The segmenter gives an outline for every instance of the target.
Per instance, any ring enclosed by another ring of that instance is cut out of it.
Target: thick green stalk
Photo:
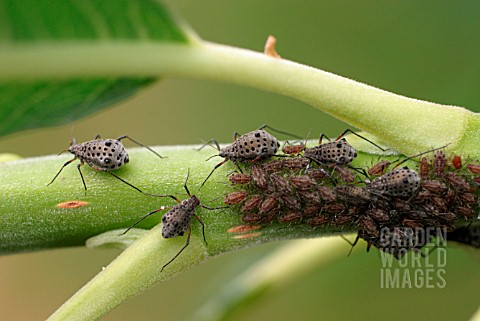
[[[391,147],[406,154],[412,154],[450,143],[450,148],[458,153],[464,153],[474,157],[480,157],[480,151],[475,147],[480,140],[479,116],[463,108],[436,104],[400,96],[317,69],[287,60],[273,58],[260,53],[206,42],[197,39],[188,44],[176,44],[145,42],[86,42],[27,44],[23,45],[4,45],[0,47],[0,79],[24,81],[43,79],[110,77],[120,76],[124,77],[163,76],[221,80],[278,93],[301,100],[350,124],[375,135]]]

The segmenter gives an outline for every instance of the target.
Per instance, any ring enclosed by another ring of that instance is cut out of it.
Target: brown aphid
[[[346,201],[353,204],[365,204],[371,200],[371,196],[369,192],[363,187],[352,185],[346,185],[342,186],[337,186],[335,189],[337,195]]]
[[[407,212],[412,210],[411,207],[410,202],[399,199],[397,198],[393,200],[394,207],[399,211],[402,212]]]
[[[320,168],[309,168],[306,173],[309,177],[313,178],[313,179],[318,181],[323,179],[329,176],[329,174],[324,169]]]
[[[309,190],[297,190],[296,192],[305,202],[309,203],[313,203],[313,204],[321,202],[320,195],[317,191]]]
[[[454,190],[450,188],[447,191],[446,195],[445,193],[445,199],[449,205],[455,202],[456,194]]]
[[[283,167],[290,169],[301,169],[305,168],[309,165],[310,161],[309,160],[305,158],[298,157],[296,158],[288,158],[283,160],[282,163]]]
[[[383,175],[384,171],[390,166],[391,162],[387,160],[382,160],[372,166],[368,171],[368,175],[372,176],[376,176]]]
[[[447,212],[445,213],[441,213],[437,214],[437,216],[442,222],[447,224],[454,223],[457,219],[458,218],[457,215],[451,212]]]
[[[324,215],[320,215],[322,216],[317,216],[308,220],[307,223],[308,224],[311,226],[320,226],[329,224],[331,220],[328,216]]]
[[[412,211],[409,211],[404,213],[405,217],[410,218],[408,219],[419,220],[423,220],[427,218],[428,216],[424,211],[416,210]]]
[[[457,174],[452,172],[445,173],[445,178],[457,191],[464,192],[470,191],[471,188],[466,179],[461,176]]]
[[[353,223],[352,222],[352,216],[351,216],[347,214],[339,214],[341,215],[336,215],[332,221],[332,224],[336,226],[342,226]]]
[[[387,213],[387,212],[379,208],[374,208],[366,211],[366,215],[373,219],[374,221],[379,222],[386,222],[390,221],[390,217]]]
[[[377,226],[375,222],[371,217],[368,216],[364,216],[359,219],[359,224],[365,234],[372,238],[377,238],[379,235],[379,231]]]
[[[249,214],[244,214],[242,217],[243,222],[248,223],[260,223],[262,220],[262,216],[257,214],[251,213],[247,213]]]
[[[324,205],[322,208],[322,210],[328,213],[337,214],[339,214],[346,210],[346,206],[344,204],[340,203],[331,203]]]
[[[423,228],[423,224],[422,224],[417,220],[413,220],[405,218],[401,222],[403,226],[408,227],[413,229],[416,228]]]
[[[242,202],[247,198],[248,194],[247,192],[243,191],[234,191],[236,192],[229,193],[224,199],[224,203],[228,205],[233,205],[238,204]]]
[[[273,208],[273,209],[267,212],[262,215],[262,221],[260,221],[264,224],[270,224],[278,215],[280,211],[280,209],[278,208]]]
[[[415,197],[415,201],[420,202],[425,202],[430,200],[433,196],[433,194],[427,190],[421,190],[421,191],[417,193]]]
[[[322,186],[317,186],[315,190],[318,191],[319,194],[321,198],[322,199],[327,202],[332,202],[336,200],[336,194],[334,189],[330,187]]]
[[[289,209],[296,210],[300,210],[301,208],[301,204],[298,198],[291,195],[285,194],[279,195],[280,201],[283,205]]]
[[[349,169],[343,166],[335,166],[335,170],[340,178],[342,180],[347,183],[353,183],[355,179],[355,176],[353,172]]]
[[[434,172],[436,176],[442,176],[445,170],[446,166],[446,158],[444,152],[441,150],[439,150],[435,153],[433,162]]]
[[[299,211],[288,211],[288,212],[280,217],[279,218],[278,220],[283,223],[287,223],[294,222],[300,220],[304,216],[303,212]]]
[[[426,157],[422,157],[420,161],[419,172],[421,178],[424,179],[428,178],[430,171],[430,166]]]
[[[474,183],[477,183],[475,184],[480,185],[480,177],[474,177],[473,179]]]
[[[434,196],[431,198],[431,202],[434,207],[440,212],[446,212],[447,210],[447,203],[444,198],[443,198],[439,196]]]
[[[478,202],[478,200],[475,196],[474,194],[470,193],[460,193],[458,196],[461,201],[468,204],[474,204]]]
[[[291,184],[297,188],[299,190],[308,190],[316,186],[316,184],[315,180],[314,180],[308,176],[304,175],[299,175],[301,176],[291,176],[290,179]]]
[[[303,209],[303,213],[305,217],[310,217],[315,215],[321,212],[321,206],[317,204],[310,204],[304,207],[306,208]]]
[[[257,195],[253,195],[248,199],[246,200],[241,209],[242,212],[247,213],[252,211],[255,209],[257,209],[260,204],[263,200],[263,196],[256,194]]]
[[[290,143],[288,141],[284,143],[286,144],[282,147],[282,152],[285,154],[292,155],[296,155],[300,153],[305,150],[306,146],[305,144],[301,143],[297,145],[290,145]]]
[[[424,180],[421,185],[423,189],[433,193],[438,194],[444,193],[447,189],[447,187],[444,183],[437,180]]]
[[[266,189],[268,185],[268,178],[266,173],[260,166],[256,165],[252,165],[251,168],[251,176],[254,183],[258,188],[262,189]]]
[[[289,193],[293,190],[288,180],[284,177],[277,174],[270,174],[270,179],[276,191],[282,193]]]
[[[231,183],[241,185],[250,183],[252,180],[251,176],[247,174],[241,173],[234,173],[230,175],[229,174],[228,178]]]
[[[264,164],[263,166],[264,170],[268,172],[278,172],[282,170],[283,164],[282,160],[277,160]]]
[[[480,174],[480,164],[467,164],[466,166],[469,171],[473,174]]]
[[[455,209],[459,216],[460,215],[468,219],[473,217],[473,209],[469,206],[459,206]]]
[[[462,160],[460,156],[454,154],[452,158],[452,164],[455,169],[457,169],[457,170],[462,168]]]
[[[259,214],[267,213],[277,207],[278,207],[279,202],[278,201],[278,196],[275,195],[271,195],[262,201],[259,207]]]

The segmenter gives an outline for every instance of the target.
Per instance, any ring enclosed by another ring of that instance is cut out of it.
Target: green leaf
[[[140,1],[119,0],[114,2],[106,0],[87,0],[77,1],[71,0],[35,1],[29,0],[23,1],[8,0],[0,2],[0,49],[18,45],[26,45],[34,56],[41,55],[39,49],[58,43],[80,42],[84,44],[101,45],[128,40],[176,43],[186,43],[190,40],[187,33],[172,16],[168,10],[157,1],[144,0]],[[157,79],[153,77],[136,76],[86,77],[75,75],[66,79],[39,79],[33,76],[26,80],[18,81],[13,74],[11,78],[4,78],[0,84],[0,136],[21,130],[62,124],[71,122],[108,106],[131,95]],[[25,59],[19,62],[23,67],[30,69],[45,68],[38,62]],[[95,55],[89,55],[78,67],[88,69],[88,60],[95,60]],[[75,45],[71,44],[71,49],[75,52]]]

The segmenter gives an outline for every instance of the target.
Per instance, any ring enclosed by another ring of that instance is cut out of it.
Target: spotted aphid
[[[53,183],[65,167],[77,159],[81,160],[77,167],[84,186],[85,192],[88,190],[82,173],[80,167],[85,163],[95,170],[106,172],[138,191],[147,195],[153,195],[151,194],[145,193],[138,188],[127,182],[110,171],[116,170],[129,162],[129,156],[121,141],[123,139],[128,139],[138,145],[146,148],[162,159],[163,157],[149,147],[142,144],[125,135],[121,136],[116,139],[101,139],[99,135],[97,135],[94,140],[77,144],[74,138],[68,151],[74,155],[74,158],[64,163],[62,167],[47,186]]]
[[[276,154],[280,146],[277,138],[265,131],[264,128],[272,128],[268,126],[262,126],[261,128],[243,135],[237,138],[236,134],[234,143],[223,148],[221,148],[215,139],[210,140],[207,144],[213,142],[220,154],[214,156],[219,156],[225,159],[224,161],[216,165],[201,185],[202,187],[216,169],[228,161],[231,161],[235,163],[245,163],[258,161],[270,158]]]
[[[323,144],[322,143],[322,138],[326,135],[322,134],[319,140],[319,145],[309,148],[305,149],[304,156],[305,157],[319,164],[327,164],[346,165],[350,164],[357,155],[356,150],[347,142],[345,138],[342,138],[345,134],[349,132],[361,138],[377,147],[383,151],[386,150],[373,142],[362,136],[354,132],[347,128],[335,141]]]
[[[367,189],[370,193],[394,197],[411,197],[417,191],[420,186],[420,178],[417,172],[407,167],[406,167],[388,172],[382,176],[376,178],[372,181],[367,183]]]
[[[187,231],[187,239],[185,244],[175,256],[162,267],[161,271],[178,257],[182,252],[189,245],[191,233],[191,220],[193,216],[202,225],[202,233],[205,244],[207,244],[205,236],[205,225],[195,213],[196,208],[199,206],[211,210],[219,208],[214,208],[208,207],[202,204],[197,196],[191,194],[187,186],[188,176],[189,178],[189,172],[188,172],[184,185],[186,191],[189,198],[181,201],[176,197],[171,195],[161,195],[164,197],[169,197],[175,200],[179,204],[169,207],[163,206],[146,214],[126,230],[123,234],[127,233],[132,228],[148,217],[156,213],[166,209],[169,209],[162,218],[162,237],[167,239],[178,236],[183,236]]]

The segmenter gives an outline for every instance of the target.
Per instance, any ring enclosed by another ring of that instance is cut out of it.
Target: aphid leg
[[[324,137],[329,141],[331,141],[324,133],[320,133],[322,134],[320,135],[318,145],[321,145],[322,143],[322,141]]]
[[[96,140],[101,139],[101,135],[100,134],[96,134],[98,135],[95,135],[94,140]]]
[[[351,247],[347,256],[348,257],[350,256],[352,252],[354,247],[355,247],[357,243],[360,238],[360,237],[361,236],[357,235],[353,243],[341,234],[340,233],[340,237],[346,241]]]
[[[81,177],[83,185],[84,185],[85,194],[86,196],[87,191],[87,187],[82,173],[81,170],[81,166],[85,165],[84,164],[84,163],[82,160],[77,166],[78,171]]]
[[[201,225],[202,227],[202,233],[205,244],[208,244],[206,240],[205,233],[205,226],[201,219],[195,214],[194,215],[194,216]]]
[[[76,158],[76,157],[64,163],[60,170],[58,172],[51,181],[46,185],[48,186],[54,182],[56,178],[57,178],[64,168],[65,167],[71,163],[78,158]]]
[[[221,149],[219,144],[217,140],[213,138],[211,139],[200,147],[201,148],[195,149],[198,151],[202,150],[206,145],[207,147],[207,145],[212,147],[213,148],[217,149],[219,152],[220,150]],[[210,144],[213,143],[215,144],[215,147]],[[215,156],[217,156],[216,154]]]
[[[182,252],[189,244],[191,235],[191,228],[189,224],[188,229],[188,233],[186,243],[178,253],[169,261],[164,265],[163,266],[160,272],[162,272],[164,268],[174,261]]]
[[[303,140],[303,138],[299,136],[288,132],[282,131],[279,130],[272,127],[267,124],[264,124],[258,128],[259,130],[268,129],[269,129],[278,133],[289,136],[295,138],[299,140]]]
[[[342,138],[342,137],[348,133],[349,133],[353,134],[362,139],[370,143],[376,147],[383,151],[385,151],[388,149],[385,149],[379,146],[379,145],[368,139],[355,132],[350,129],[346,129],[342,134],[338,136],[336,140],[338,140]]]
[[[348,166],[349,168],[362,175],[365,176],[366,179],[369,179],[369,177],[365,169],[364,168],[360,168]]]
[[[145,219],[150,216],[156,213],[169,208],[169,207],[162,206],[160,208],[150,212],[146,214],[141,218],[138,220],[132,225],[124,232],[118,235],[123,235],[127,233],[127,232],[138,224]]]
[[[165,157],[164,157],[159,154],[151,148],[150,147],[143,144],[133,139],[127,135],[124,135],[117,138],[117,140],[121,141],[123,139],[128,139],[132,142],[138,145],[147,149],[156,155],[160,158],[167,158]]]
[[[228,161],[228,159],[225,160],[215,166],[209,174],[205,180],[204,180],[199,188],[200,189],[206,182],[213,173],[215,170]],[[238,165],[237,166],[238,168]]]
[[[184,187],[186,191],[188,196],[191,197],[191,194],[187,186],[188,179],[190,174],[190,169],[188,169],[186,178],[184,183]]]

